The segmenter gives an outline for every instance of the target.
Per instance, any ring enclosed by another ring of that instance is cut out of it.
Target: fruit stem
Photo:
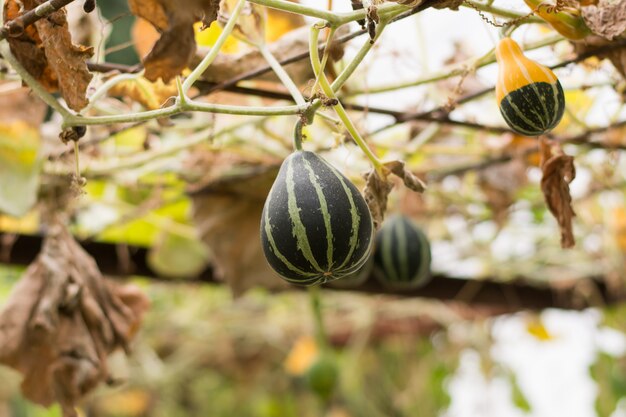
[[[303,125],[302,118],[298,119],[295,125],[294,132],[294,138],[293,142],[294,148],[296,151],[300,151],[303,149],[302,146],[303,132],[302,134]]]
[[[356,127],[350,119],[346,111],[337,97],[325,74],[321,69],[321,64],[318,51],[318,42],[320,30],[325,27],[325,24],[319,22],[312,25],[310,34],[309,47],[311,62],[314,73],[319,82],[319,86],[330,102],[333,102],[332,106],[345,127],[355,142],[361,149],[372,163],[374,167],[381,177],[385,176],[383,164],[368,146],[364,140],[360,135]]]

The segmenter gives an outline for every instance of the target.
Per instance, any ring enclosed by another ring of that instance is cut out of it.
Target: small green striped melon
[[[370,255],[373,239],[373,224],[367,204],[357,189],[347,178],[321,157],[310,151],[297,151],[284,160],[264,206],[261,223],[261,239],[265,257],[272,268],[288,282],[301,285],[312,285],[334,280],[354,273],[364,265]]]
[[[384,222],[376,237],[376,249],[374,255],[374,276],[386,287],[392,289],[415,289],[423,286],[429,282],[431,278],[430,270],[431,258],[430,244],[424,233],[413,223],[411,219],[403,215],[393,215]]]
[[[498,80],[496,84],[496,97],[500,111],[507,124],[517,133],[527,136],[538,136],[548,132],[558,125],[563,116],[565,108],[565,100],[563,90],[557,77],[550,69],[526,57],[517,43],[510,38],[503,38],[499,43],[496,49],[496,56],[499,66]]]

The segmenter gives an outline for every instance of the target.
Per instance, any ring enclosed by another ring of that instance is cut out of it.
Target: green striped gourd
[[[407,217],[403,215],[393,215],[384,222],[376,237],[376,248],[374,256],[374,276],[386,287],[392,289],[413,289],[418,288],[428,283],[431,277],[430,272],[431,255],[429,241],[423,232]]]
[[[507,124],[517,133],[527,136],[539,136],[551,130],[558,125],[564,113],[565,103],[563,90],[555,74],[548,68],[536,62],[525,57],[519,45],[510,38],[503,38],[496,47],[496,56],[499,66],[498,80],[496,86],[496,97],[500,111]]]
[[[326,282],[352,274],[361,268],[370,254],[373,238],[373,224],[367,204],[355,186],[343,175],[317,154],[307,151],[297,151],[284,160],[264,206],[261,223],[261,239],[265,257],[272,268],[288,282],[301,285],[311,285]]]

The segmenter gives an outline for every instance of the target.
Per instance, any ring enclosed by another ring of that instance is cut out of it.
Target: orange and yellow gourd
[[[558,125],[563,115],[565,107],[565,102],[563,90],[555,74],[548,68],[524,56],[520,46],[512,39],[507,37],[502,39],[496,48],[496,57],[499,67],[499,72],[496,87],[496,97],[500,111],[507,124],[517,133],[527,136],[538,136],[548,132]]]

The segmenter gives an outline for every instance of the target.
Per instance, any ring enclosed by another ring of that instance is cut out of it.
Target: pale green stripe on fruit
[[[329,272],[333,266],[333,253],[334,249],[333,240],[333,235],[331,225],[331,219],[327,202],[317,177],[310,165],[309,161],[303,158],[304,165],[308,172],[310,181],[314,187],[320,204],[320,210],[322,214],[326,231],[327,247],[327,263]]]
[[[382,257],[384,268],[385,273],[389,281],[400,281],[400,279],[394,265],[393,258],[394,254],[392,250],[392,242],[394,237],[395,231],[393,228],[388,228],[384,232],[382,238],[382,243],[381,247],[382,251]]]
[[[295,193],[295,186],[293,166],[292,167],[293,158],[288,163],[286,176],[288,203],[288,211],[292,226],[292,235],[296,237],[297,247],[314,269],[320,272],[324,272],[313,255],[308,238],[306,233],[306,229],[300,217],[300,209],[297,204]]]
[[[524,114],[512,100],[511,95],[507,95],[505,98],[510,105],[518,116],[521,119],[530,126],[531,126],[538,130],[539,131],[544,130],[543,127],[539,127],[530,120]]]
[[[523,74],[528,83],[532,88],[544,111],[544,117],[542,117],[530,107],[530,110],[538,116],[540,121],[547,122],[550,118],[545,102],[541,99],[541,95],[538,89],[537,85],[533,80],[523,63],[517,56],[516,54],[511,54],[516,62],[520,70]],[[532,107],[533,103],[530,103]]]
[[[394,225],[396,230],[397,246],[397,252],[396,254],[398,257],[400,269],[399,274],[399,279],[405,281],[410,281],[411,277],[409,276],[407,254],[408,250],[407,245],[407,239],[405,227],[404,222],[400,221],[396,221]]]
[[[554,101],[554,105],[555,107],[551,115],[551,121],[550,125],[552,125],[557,121],[556,119],[558,115],[559,109],[561,106],[561,102],[558,87],[558,81],[556,82],[551,84],[552,89],[553,91]]]
[[[342,264],[338,266],[338,269],[342,269],[350,260],[354,251],[358,245],[358,232],[361,219],[355,204],[351,191],[345,183],[345,178],[331,165],[321,158],[318,157],[321,162],[326,165],[337,178],[341,184],[343,189],[345,192],[349,201],[350,207],[351,223],[352,229],[349,243],[350,249]]]
[[[274,254],[279,260],[285,264],[287,268],[296,273],[308,277],[315,276],[316,274],[303,271],[292,264],[278,249],[273,237],[269,214],[269,210],[265,210],[265,232],[269,243]],[[272,193],[268,197],[268,202],[265,204],[270,204]]]

